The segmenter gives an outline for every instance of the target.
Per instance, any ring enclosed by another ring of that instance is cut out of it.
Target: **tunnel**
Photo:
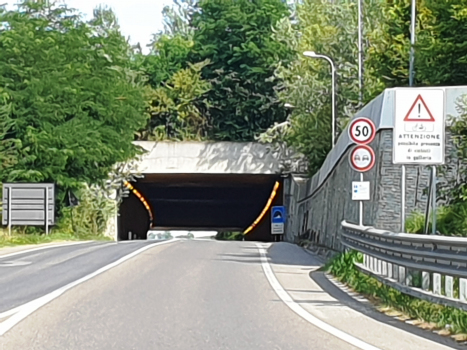
[[[118,240],[128,240],[130,231],[133,239],[145,239],[149,228],[160,230],[243,231],[248,228],[263,214],[260,220],[249,233],[245,235],[245,240],[260,241],[266,242],[275,240],[279,237],[271,235],[270,210],[265,211],[266,206],[271,207],[283,204],[282,178],[275,174],[149,174],[130,185],[134,190],[123,200],[119,210]]]

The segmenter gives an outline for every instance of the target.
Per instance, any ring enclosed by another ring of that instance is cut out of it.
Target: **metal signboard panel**
[[[271,233],[274,234],[284,234],[285,219],[285,207],[283,206],[273,206],[271,212]]]
[[[55,225],[55,185],[52,183],[3,183],[3,216],[2,221],[3,225],[15,225],[46,226],[46,217],[47,219],[47,225]]]
[[[408,88],[395,90],[395,107],[393,143],[393,164],[402,164],[433,165],[444,164],[445,158],[445,100],[443,89],[429,89]]]

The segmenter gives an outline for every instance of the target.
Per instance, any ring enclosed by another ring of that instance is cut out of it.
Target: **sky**
[[[135,44],[140,43],[144,53],[148,53],[149,49],[145,46],[152,40],[152,35],[163,28],[161,12],[164,6],[172,3],[172,0],[61,0],[60,3],[66,3],[69,7],[77,9],[80,12],[88,19],[92,17],[93,9],[100,5],[106,5],[114,10],[120,25],[122,33],[126,38],[130,37],[130,43]],[[16,0],[1,1],[1,3],[7,3],[9,8],[17,2]]]

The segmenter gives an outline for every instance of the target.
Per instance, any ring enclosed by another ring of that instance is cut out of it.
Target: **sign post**
[[[406,182],[405,165],[432,165],[433,186],[432,195],[433,226],[435,226],[436,218],[436,165],[444,164],[445,160],[445,98],[443,89],[400,88],[395,91],[395,112],[393,138],[393,164],[402,164],[401,195],[401,232],[405,232],[405,204]]]
[[[352,182],[352,200],[359,201],[359,225],[363,227],[363,201],[367,201],[370,200],[370,182],[364,180],[363,173],[372,169],[375,163],[375,154],[372,148],[368,144],[373,141],[376,135],[376,128],[372,120],[365,118],[356,118],[351,123],[348,130],[350,139],[357,144],[350,153],[349,159],[351,167],[356,171],[360,173],[360,182],[356,181]]]
[[[284,234],[285,216],[285,207],[283,206],[273,206],[271,212],[271,234]]]

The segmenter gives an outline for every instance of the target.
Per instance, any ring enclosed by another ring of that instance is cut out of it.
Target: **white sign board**
[[[441,89],[429,89],[408,88],[404,89],[397,89],[395,92],[395,123],[393,137],[393,164],[410,164],[431,165],[444,164],[445,136],[445,110],[444,91]]]
[[[282,223],[272,223],[271,226],[271,233],[274,234],[284,234],[284,224]]]
[[[359,201],[366,201],[370,200],[370,182],[366,181],[357,182],[355,181],[353,182],[352,183],[352,200]]]

